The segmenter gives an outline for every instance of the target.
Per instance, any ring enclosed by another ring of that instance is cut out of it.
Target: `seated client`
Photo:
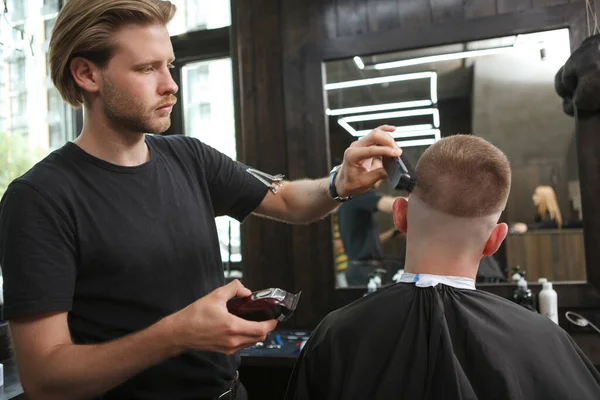
[[[509,162],[501,151],[481,138],[465,135],[457,135],[440,140],[425,151],[415,170],[419,181],[409,200],[401,198],[394,202],[394,221],[399,230],[407,233],[406,266],[401,282],[369,295],[329,314],[316,329],[302,351],[291,378],[286,399],[348,400],[359,399],[500,399],[505,400],[600,399],[600,375],[567,333],[547,318],[487,292],[476,290],[474,281],[481,257],[493,255],[507,235],[507,224],[497,222],[507,202],[511,178]]]

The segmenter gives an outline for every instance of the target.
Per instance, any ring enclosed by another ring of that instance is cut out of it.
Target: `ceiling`
[[[437,94],[440,102],[448,99],[469,97],[472,90],[472,73],[475,58],[468,58],[453,60],[423,63],[404,67],[380,70],[373,69],[374,64],[403,60],[409,60],[422,57],[455,53],[467,51],[510,47],[517,41],[519,45],[525,45],[533,43],[539,43],[555,40],[557,32],[564,30],[511,36],[461,43],[375,55],[361,56],[360,58],[365,65],[365,69],[360,69],[353,59],[340,60],[328,62],[325,66],[326,74],[325,80],[328,84],[333,83],[428,71],[437,73]],[[429,78],[379,84],[327,91],[327,108],[336,109],[396,102],[429,99],[430,94]]]

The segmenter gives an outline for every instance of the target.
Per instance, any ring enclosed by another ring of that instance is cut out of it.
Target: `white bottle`
[[[381,276],[377,275],[376,274],[373,278],[374,281],[377,288],[380,288],[382,284],[382,281]]]
[[[377,289],[377,285],[374,279],[372,278],[371,278],[368,283],[368,293],[372,293],[376,291]]]
[[[558,318],[557,293],[552,287],[552,282],[543,282],[543,288],[539,294],[539,303],[540,313],[544,315],[550,319],[558,325]]]

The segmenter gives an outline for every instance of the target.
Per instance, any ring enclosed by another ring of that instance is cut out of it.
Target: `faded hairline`
[[[478,243],[483,243],[488,239],[494,228],[498,224],[502,211],[494,212],[486,215],[474,216],[457,216],[434,208],[422,200],[417,194],[414,193],[409,196],[408,203],[407,217],[408,223],[408,234],[412,237],[416,236],[420,239],[431,239],[435,237],[443,237],[444,241],[468,241]],[[425,238],[420,235],[429,236]]]
[[[446,212],[435,207],[427,203],[420,197],[418,193],[413,192],[408,199],[408,206],[417,210],[425,215],[430,216],[434,219],[438,217],[448,220],[454,220],[458,223],[462,222],[467,223],[482,223],[485,221],[492,221],[495,225],[499,220],[501,215],[504,210],[502,209],[490,212],[484,215],[461,216]]]

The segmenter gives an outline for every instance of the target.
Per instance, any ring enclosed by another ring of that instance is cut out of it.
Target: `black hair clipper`
[[[404,155],[396,158],[388,157],[383,157],[382,162],[388,176],[388,179],[397,190],[405,190],[410,193],[413,190],[417,183],[416,173]]]
[[[290,293],[278,288],[271,288],[254,292],[250,296],[242,298],[233,298],[227,302],[227,307],[229,312],[244,319],[252,321],[264,321],[274,319],[282,322],[290,318],[297,306],[301,293],[295,294]]]

